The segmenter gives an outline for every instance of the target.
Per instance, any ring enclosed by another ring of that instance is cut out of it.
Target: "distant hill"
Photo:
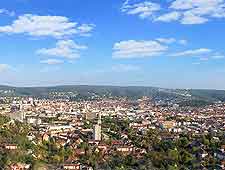
[[[173,101],[173,102],[185,104],[185,102],[192,102],[198,101],[210,103],[214,102],[218,102],[220,101],[225,102],[225,90],[215,90],[181,89],[171,89],[152,87],[130,86],[126,87],[114,86],[100,86],[78,85],[69,85],[67,86],[43,87],[20,87],[0,86],[0,96],[23,96],[46,97],[68,97],[76,99],[81,98],[90,98],[94,96],[101,96],[113,97],[120,96],[132,98],[139,98],[143,96],[148,96],[157,101],[161,101],[168,102]]]

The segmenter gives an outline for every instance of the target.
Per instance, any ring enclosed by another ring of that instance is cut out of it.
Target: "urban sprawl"
[[[0,165],[2,169],[20,170],[33,169],[44,169],[86,170],[101,169],[123,170],[166,169],[170,170],[191,169],[225,169],[225,141],[224,137],[225,119],[224,115],[225,111],[225,103],[217,103],[200,107],[180,106],[176,103],[162,106],[154,102],[148,97],[144,96],[136,100],[132,100],[125,97],[109,98],[103,98],[96,100],[87,100],[73,101],[65,99],[40,99],[33,97],[0,97]]]

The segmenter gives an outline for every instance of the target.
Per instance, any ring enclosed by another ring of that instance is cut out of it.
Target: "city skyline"
[[[106,2],[85,0],[58,2],[51,0],[45,3],[35,0],[9,0],[0,3],[0,37],[1,52],[0,71],[0,84],[18,86],[45,86],[74,84],[81,85],[152,86],[170,88],[194,88],[225,89],[224,67],[225,63],[225,53],[224,48],[225,37],[223,28],[225,24],[225,0],[200,0],[196,2],[191,0],[149,1],[138,0],[116,1],[110,0]]]

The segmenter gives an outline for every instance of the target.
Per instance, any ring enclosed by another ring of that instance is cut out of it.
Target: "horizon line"
[[[103,85],[95,84],[97,85],[91,84],[65,84],[49,85],[30,85],[18,86],[10,84],[0,84],[0,87],[4,87],[3,86],[7,87],[16,88],[49,88],[53,87],[74,86],[85,86],[106,87],[123,87],[121,88],[135,87],[152,88],[164,89],[173,90],[212,90],[221,91],[225,91],[225,89],[203,88],[175,88],[161,87],[157,86],[137,85],[117,85],[101,84]]]

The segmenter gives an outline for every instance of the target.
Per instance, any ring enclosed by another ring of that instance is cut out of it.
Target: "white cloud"
[[[185,45],[189,42],[188,41],[183,39],[184,40],[179,40],[178,43],[180,44]]]
[[[181,23],[182,24],[201,24],[205,23],[214,19],[225,18],[225,1],[223,0],[173,0],[166,3],[164,8],[160,7],[160,4],[154,3],[147,1],[141,2],[143,3],[130,4],[130,1],[126,1],[125,5],[123,5],[122,12],[126,12],[128,14],[137,15],[142,18],[148,18],[154,21],[168,22],[177,21]],[[143,5],[145,4],[149,4],[147,8],[146,6],[148,5]]]
[[[213,51],[211,49],[203,48],[199,48],[201,49],[189,50],[186,51],[173,54],[170,56],[183,56],[198,55],[207,54]]]
[[[160,42],[160,43],[171,44],[177,41],[175,38],[157,38],[156,40]]]
[[[159,4],[154,3],[146,1],[144,2],[133,4],[129,4],[129,1],[126,1],[123,5],[121,9],[121,11],[129,15],[137,15],[141,18],[145,18],[151,16],[152,16],[153,13],[160,10],[160,8],[161,8]]]
[[[167,46],[163,45],[156,41],[148,40],[150,41],[141,41],[129,40],[127,41],[123,41],[115,43],[113,49],[113,58],[140,58],[153,56],[157,56],[161,54],[167,50],[168,48]]]
[[[90,33],[94,27],[94,25],[92,24],[83,24],[79,25],[78,23],[69,21],[70,20],[66,17],[62,16],[43,16],[28,14],[24,14],[26,15],[19,16],[18,19],[14,20],[12,24],[4,26],[0,26],[0,33],[19,34],[27,34],[31,36],[37,36],[35,37],[44,36],[50,36],[56,38],[60,38],[77,34],[80,35],[90,34]]]
[[[167,44],[171,44],[176,43],[182,45],[186,45],[187,44],[187,40],[181,39],[182,40],[178,40],[174,38],[158,38],[155,40],[161,43]]]
[[[200,11],[200,9],[206,9],[204,10],[205,12],[207,8],[208,10],[206,11],[213,9],[215,8],[213,7],[222,7],[222,4],[225,2],[222,0],[177,0],[173,1],[170,7],[171,8],[178,10],[187,10],[195,8],[198,10],[196,11]]]
[[[14,16],[15,14],[15,12],[14,11],[10,11],[6,9],[0,9],[0,14],[5,14],[9,16]]]
[[[221,59],[225,58],[225,56],[223,55],[215,55],[210,58],[215,59]]]
[[[64,62],[62,60],[54,59],[48,59],[46,60],[42,60],[41,63],[43,64],[54,65],[58,64],[62,64]]]
[[[169,22],[178,20],[181,16],[181,13],[175,11],[173,12],[167,13],[160,16],[156,18],[155,17],[155,21]]]
[[[96,26],[93,24],[83,24],[77,28],[79,30],[79,34],[83,36],[89,36],[92,34],[90,34],[94,28]]]
[[[42,55],[58,57],[63,57],[68,59],[72,59],[79,58],[80,56],[80,51],[83,50],[87,49],[87,47],[85,46],[76,44],[73,40],[61,40],[56,43],[56,47],[55,48],[51,48],[47,49],[48,48],[39,49],[37,52],[37,54]]]
[[[176,39],[174,38],[157,38],[156,40],[162,43],[169,44],[176,42]]]
[[[10,66],[7,64],[0,64],[0,73],[10,70],[11,66]]]
[[[189,13],[184,13],[184,16],[181,21],[182,24],[190,24],[188,25],[195,24],[202,24],[209,21],[207,20],[209,19],[200,16],[194,15],[193,14],[188,12]]]
[[[136,66],[137,65],[123,64],[117,64],[119,65],[114,65],[112,68],[113,71],[118,72],[125,72],[132,71],[136,71],[140,70],[140,67]]]
[[[225,4],[224,0],[176,0],[171,4],[170,8],[176,10],[180,11],[183,13],[183,17],[181,21],[181,23],[186,24],[201,24],[206,22],[212,19],[213,18],[220,18],[225,17]]]

